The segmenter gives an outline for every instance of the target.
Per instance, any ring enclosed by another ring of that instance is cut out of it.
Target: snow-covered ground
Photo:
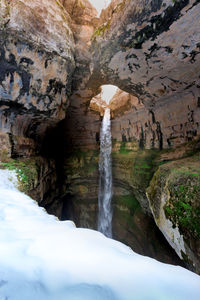
[[[107,238],[100,233],[86,229],[77,229],[73,223],[69,221],[61,222],[55,217],[49,215],[31,199],[17,190],[14,185],[16,179],[14,171],[0,170],[0,296],[0,300],[83,300],[190,300],[200,300],[200,277],[182,268],[160,263],[155,260],[137,254],[123,244]]]

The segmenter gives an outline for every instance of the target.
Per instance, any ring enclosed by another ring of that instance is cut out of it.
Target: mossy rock
[[[109,29],[111,20],[108,20],[108,22],[98,27],[94,32],[91,39],[92,41],[96,40],[97,37],[104,37],[105,34],[108,29]]]
[[[117,195],[113,197],[113,204],[116,205],[121,206],[128,209],[132,215],[138,210],[141,210],[140,204],[139,203],[133,194],[128,194],[126,195]]]
[[[157,167],[158,163],[156,161],[157,156],[158,158],[159,152],[160,151],[154,150],[141,150],[133,151],[126,148],[126,147],[123,142],[118,152],[116,150],[113,154],[114,170],[115,168],[115,160],[117,164],[117,168],[122,169],[123,173],[125,170],[127,173],[127,179],[134,188],[142,190],[145,192],[145,190],[148,186],[151,179]],[[117,173],[116,176],[118,175]],[[119,176],[120,178],[120,173]]]
[[[65,173],[68,177],[75,177],[73,176],[80,177],[89,177],[94,175],[98,172],[98,168],[99,152],[95,150],[91,150],[85,151],[77,149],[77,150],[72,152],[68,154],[67,158],[65,159],[64,166]]]
[[[36,159],[32,158],[28,159],[22,158],[24,159],[9,159],[9,161],[0,163],[0,167],[3,168],[10,170],[14,170],[16,172],[18,180],[18,187],[20,191],[27,193],[36,187],[37,183],[38,183],[39,165]]]
[[[10,154],[8,150],[6,149],[2,150],[0,152],[0,161],[3,162],[8,162],[10,159]]]
[[[165,211],[166,217],[170,219],[174,225],[174,226],[178,225],[180,232],[188,238],[192,235],[196,239],[200,239],[200,170],[196,169],[196,170],[193,169],[185,173],[179,172],[182,170],[178,170],[178,174],[174,169],[174,174],[170,179],[168,185],[169,190],[170,194],[170,199],[165,206]]]
[[[162,230],[166,231],[166,235],[169,236],[170,231],[172,233],[173,228],[178,230],[184,241],[184,245],[186,253],[181,258],[189,257],[186,262],[190,261],[189,268],[194,271],[200,272],[200,154],[198,153],[190,157],[181,159],[161,165],[155,174],[147,190],[148,197],[153,214],[158,225]],[[167,223],[164,225],[164,220],[171,220],[172,227]]]

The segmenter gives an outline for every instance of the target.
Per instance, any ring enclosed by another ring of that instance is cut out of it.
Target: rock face
[[[0,23],[1,38],[0,39],[0,70],[1,68],[0,82],[1,112],[1,127],[3,131],[12,132],[14,135],[30,137],[42,136],[48,126],[55,123],[64,118],[69,96],[71,92],[71,77],[75,67],[73,51],[74,45],[73,36],[69,26],[70,18],[58,1],[2,1],[0,9],[1,16]]]
[[[200,87],[198,75],[199,65],[198,55],[200,54],[198,30],[197,31],[199,15],[198,2],[189,1],[174,2],[145,2],[145,7],[142,1],[123,1],[113,8],[109,22],[94,35],[93,47],[96,71],[103,82],[107,81],[138,97],[139,103],[130,110],[130,114],[117,119],[113,123],[113,136],[119,140],[125,139],[128,141],[135,138],[146,148],[166,148],[178,145],[194,138],[200,134],[199,123],[200,112],[199,105]],[[193,20],[191,27],[188,20]]]
[[[100,15],[100,19],[99,21],[100,25],[107,23],[112,16],[113,12],[117,9],[118,5],[120,6],[121,0],[112,0],[107,8],[103,9],[102,10]]]
[[[92,98],[92,100],[90,102],[90,109],[93,111],[97,112],[103,117],[105,110],[108,106],[106,102],[101,98],[101,95],[97,95],[96,97]]]
[[[199,77],[197,80],[197,75],[199,68],[199,45],[198,24],[199,16],[198,1],[166,1],[145,1],[140,0],[136,1],[129,1],[127,0],[120,3],[112,13],[112,17],[108,23],[102,28],[94,34],[93,53],[95,61],[95,71],[102,80],[113,84],[137,97],[148,107],[154,107],[155,103],[162,99],[166,99],[170,102],[175,95],[180,100],[185,93],[189,94],[191,99],[195,98],[197,104],[199,95]]]
[[[131,112],[138,110],[141,106],[143,109],[143,104],[140,105],[139,102],[138,98],[131,95],[119,89],[118,89],[116,93],[110,101],[109,106],[111,111],[111,115],[113,119],[117,119],[122,116],[123,116],[128,113]]]
[[[1,132],[0,133],[0,161],[5,161],[11,154],[11,145],[9,137],[9,135],[5,133]]]
[[[88,81],[91,76],[93,70],[92,57],[90,52],[89,47],[91,43],[91,37],[94,31],[94,28],[98,25],[97,10],[92,6],[88,0],[62,0],[63,5],[67,11],[70,15],[72,20],[71,23],[71,27],[73,31],[75,43],[75,53],[76,67],[75,71],[73,75],[73,94],[76,90],[80,91],[81,89],[86,90],[86,86]],[[96,96],[96,89],[95,92],[92,96]],[[71,100],[73,102],[73,95]]]
[[[141,148],[154,149],[165,149],[172,148],[189,141],[197,139],[200,134],[200,127],[199,123],[200,115],[200,109],[197,105],[195,98],[191,99],[187,92],[180,98],[175,97],[169,103],[167,99],[162,101],[155,105],[153,109],[147,109],[142,103],[136,102],[125,106],[126,113],[122,115],[118,114],[115,118],[115,111],[114,114],[114,119],[112,123],[112,130],[113,138],[119,141],[131,141],[136,139]],[[128,100],[130,96],[127,93],[126,97]],[[115,109],[117,110],[121,111],[121,107]]]
[[[200,201],[199,203],[200,191],[199,187],[200,181],[199,153],[191,157],[182,159],[178,161],[167,163],[163,165],[158,169],[153,178],[147,191],[148,196],[154,217],[158,226],[163,233],[167,240],[176,251],[180,258],[184,259],[188,265],[196,271],[200,270],[200,251],[199,253],[200,245]]]
[[[59,1],[54,0],[32,1],[12,1],[0,0],[0,132],[0,160],[4,162],[7,167],[17,170],[17,172],[22,172],[23,177],[21,189],[35,198],[40,203],[46,206],[46,202],[50,203],[55,199],[59,189],[57,174],[57,166],[54,157],[48,157],[48,161],[42,154],[43,142],[46,132],[64,118],[66,109],[69,104],[69,97],[71,93],[72,85],[72,75],[75,69],[74,50],[74,37],[70,27],[71,19]],[[16,158],[16,161],[10,158]]]

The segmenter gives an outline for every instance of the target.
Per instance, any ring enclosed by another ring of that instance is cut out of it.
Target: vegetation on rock
[[[14,170],[17,174],[18,182],[18,187],[20,191],[28,193],[30,191],[34,188],[38,180],[38,169],[39,167],[36,162],[33,158],[29,159],[11,159],[7,162],[0,162],[0,167],[3,168],[10,170]]]
[[[189,239],[191,234],[194,238],[200,239],[200,169],[193,169],[184,171],[184,167],[180,170],[173,170],[175,173],[172,180],[171,179],[169,183],[170,199],[165,207],[165,213],[167,217],[171,220],[174,225],[179,227],[181,233],[186,234]]]
[[[183,245],[184,253],[182,257],[190,269],[199,273],[199,259],[200,255],[199,251],[200,239],[200,154],[197,153],[192,156],[179,159],[160,165],[160,166],[154,175],[148,188],[147,193],[151,208],[158,226],[168,237],[175,245],[179,250]],[[175,238],[177,230],[181,236],[180,240]],[[180,242],[182,238],[184,242]],[[168,219],[172,222],[167,222]]]

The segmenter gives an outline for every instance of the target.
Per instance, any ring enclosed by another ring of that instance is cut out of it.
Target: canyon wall
[[[198,21],[199,17],[198,1],[160,1],[142,1],[144,0],[131,1],[127,0],[120,3],[110,12],[110,19],[94,32],[92,48],[95,68],[94,73],[94,77],[98,73],[99,78],[103,81],[116,85],[123,90],[139,98],[146,107],[153,108],[156,102],[166,99],[171,102],[175,96],[180,100],[187,92],[192,100],[193,96],[198,104],[199,90],[199,35],[198,31],[199,25]]]
[[[60,120],[64,119],[66,109],[69,104],[69,98],[72,88],[72,75],[75,69],[74,48],[74,37],[70,26],[71,20],[69,15],[58,1],[51,0],[35,1],[18,1],[0,0],[0,7],[0,124],[1,137],[0,150],[0,160],[7,163],[10,163],[9,168],[15,168],[22,169],[24,173],[22,190],[28,192],[34,190],[33,195],[39,201],[56,197],[51,193],[52,189],[56,193],[56,164],[54,159],[48,160],[41,155],[41,146],[47,130],[56,126]],[[21,157],[23,161],[16,161],[10,162],[10,157],[15,158]],[[26,163],[28,168],[24,167]]]
[[[69,25],[70,18],[66,11],[55,1],[15,1],[7,1],[1,0],[0,37],[0,67],[1,71],[0,82],[0,110],[1,120],[0,127],[3,132],[7,132],[13,135],[14,144],[17,137],[24,137],[20,141],[26,148],[30,142],[30,148],[33,148],[33,144],[42,138],[46,130],[49,126],[53,126],[65,117],[65,110],[69,103],[69,97],[71,90],[72,75],[75,69],[74,52],[74,41],[72,32]]]
[[[114,146],[114,156],[113,169],[115,185],[118,189],[127,184],[145,212],[151,210],[158,226],[179,256],[187,262],[192,270],[199,270],[199,222],[195,223],[195,228],[190,229],[190,234],[186,231],[187,224],[199,218],[199,200],[193,200],[199,197],[198,185],[199,169],[198,165],[199,157],[195,154],[199,152],[199,119],[200,115],[199,100],[200,93],[199,74],[200,67],[198,58],[200,53],[199,43],[198,22],[200,14],[199,1],[155,1],[151,2],[137,1],[122,1],[107,10],[107,21],[97,28],[93,35],[92,52],[94,56],[95,68],[91,83],[96,82],[96,78],[104,82],[116,85],[131,95],[117,95],[116,99],[112,101],[113,113],[112,131]],[[179,160],[174,166],[172,174],[168,171],[169,175],[163,176],[166,180],[157,180],[156,173],[150,183],[154,172],[161,165],[159,170],[170,169],[170,161]],[[188,197],[181,197],[181,191],[183,183],[193,186],[186,193]],[[174,184],[167,187],[173,173]],[[184,157],[191,157],[191,160],[197,162],[192,164]],[[179,211],[174,201],[179,198]],[[184,164],[184,170],[178,167],[178,164]],[[151,188],[146,190],[149,184]],[[191,203],[189,197],[193,198]]]

